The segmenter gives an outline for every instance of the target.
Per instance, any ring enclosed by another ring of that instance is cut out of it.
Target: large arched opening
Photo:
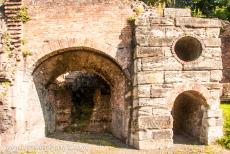
[[[42,109],[46,135],[48,135],[58,131],[61,132],[69,132],[74,133],[74,131],[105,132],[110,132],[116,137],[122,140],[127,139],[128,133],[128,125],[127,127],[129,116],[128,109],[125,97],[125,93],[127,92],[127,80],[120,66],[116,62],[116,61],[109,56],[96,50],[86,48],[76,49],[72,48],[70,49],[61,50],[44,57],[38,61],[33,72],[33,79]]]
[[[200,144],[202,143],[206,133],[204,122],[205,122],[204,117],[204,113],[207,111],[208,107],[206,100],[199,92],[191,90],[192,91],[186,91],[178,95],[174,102],[174,105],[172,110],[173,122],[174,143],[187,144]]]

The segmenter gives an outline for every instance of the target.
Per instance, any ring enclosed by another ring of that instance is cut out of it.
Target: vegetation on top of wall
[[[28,8],[24,6],[23,7],[22,6],[18,12],[17,11],[16,19],[20,20],[21,22],[25,23],[30,20],[30,17],[28,12]]]
[[[13,56],[13,52],[12,52],[14,48],[11,43],[11,38],[9,33],[6,32],[2,34],[2,40],[4,53],[5,51],[7,53],[9,58],[11,58]]]
[[[22,49],[22,54],[24,58],[28,56],[31,56],[32,54],[32,52],[28,49],[24,49],[26,48]]]
[[[230,149],[230,104],[221,104],[221,108],[224,112],[224,130],[225,134],[223,138],[222,136],[222,138],[217,140],[218,143],[229,149]]]
[[[196,17],[215,17],[221,19],[230,21],[230,0],[140,0],[148,4],[153,6],[157,6],[160,4],[165,4],[163,5],[169,7],[184,8],[190,8],[192,11],[192,15]]]
[[[143,6],[139,5],[140,6],[135,7],[133,11],[134,11],[134,14],[128,17],[128,22],[132,23],[135,22],[135,21],[137,17],[138,16],[145,11]]]

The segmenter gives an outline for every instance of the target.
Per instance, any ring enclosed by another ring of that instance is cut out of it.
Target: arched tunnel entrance
[[[176,100],[175,100],[172,112],[173,119],[173,123],[174,143],[187,144],[201,144],[201,141],[205,134],[204,122],[203,118],[204,114],[207,109],[207,104],[206,100],[199,92],[195,91],[185,91],[177,96]]]
[[[110,130],[111,118],[111,102],[110,104],[111,93],[109,84],[107,84],[105,80],[98,75],[94,73],[90,73],[85,71],[74,71],[76,72],[67,73],[60,76],[49,86],[48,91],[48,98],[54,110],[55,127],[55,131],[63,131],[72,133],[78,131],[103,132]]]
[[[127,139],[128,133],[128,125],[129,114],[125,96],[127,88],[127,81],[120,66],[110,57],[100,52],[92,50],[83,50],[69,49],[71,50],[60,52],[61,51],[46,57],[40,61],[33,73],[33,78],[42,109],[44,119],[46,136],[47,135],[57,132],[69,132],[73,133],[77,131],[100,132],[110,132],[116,137],[122,140]]]

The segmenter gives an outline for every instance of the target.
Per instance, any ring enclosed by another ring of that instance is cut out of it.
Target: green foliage
[[[24,23],[30,20],[30,17],[28,12],[28,8],[24,6],[22,7],[21,7],[19,11],[17,13],[16,19],[18,19],[22,22]]]
[[[0,87],[7,88],[9,87],[11,83],[8,81],[4,81],[6,82],[2,82],[0,85],[2,86]]]
[[[144,2],[149,5],[156,6],[160,5],[161,4],[165,4],[167,6],[173,6],[175,1],[176,0],[141,0]]]
[[[230,149],[230,104],[222,104],[221,107],[223,109],[224,113],[224,130],[225,134],[223,138],[217,140],[218,143],[224,146],[229,149]]]
[[[129,16],[127,20],[128,20],[129,23],[134,23],[136,19],[137,16],[136,15],[132,15],[130,16]]]
[[[20,41],[22,45],[24,45],[28,43],[28,40],[26,39],[21,39],[21,41]]]
[[[132,23],[130,24],[134,23],[137,17],[138,16],[145,11],[143,6],[139,6],[135,8],[134,9],[134,14],[128,17],[128,19],[127,19],[129,23]]]
[[[192,15],[196,17],[216,17],[225,20],[229,20],[230,22],[230,0],[141,0],[147,4],[154,6],[158,6],[161,4],[163,4],[168,7],[186,8],[190,8],[192,11]]]
[[[187,7],[191,8],[193,16],[200,17],[216,17],[225,20],[230,20],[230,0],[176,0],[176,7]]]
[[[27,49],[22,49],[22,53],[23,57],[31,56],[32,54],[33,53],[29,50]]]
[[[7,53],[9,58],[11,58],[13,56],[13,52],[12,52],[14,48],[13,47],[11,44],[11,38],[9,33],[5,32],[4,34],[3,32],[2,38],[3,44],[3,48],[4,52],[6,52]]]
[[[137,15],[139,15],[144,12],[144,10],[143,6],[139,6],[135,8],[134,11],[136,14]]]

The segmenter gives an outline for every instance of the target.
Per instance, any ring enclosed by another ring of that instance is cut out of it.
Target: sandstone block
[[[209,141],[208,140],[208,144],[209,144],[214,141],[218,138],[222,137],[223,135],[223,127],[221,126],[215,126],[213,127],[208,127],[207,130],[208,137],[207,137]]]
[[[205,27],[210,28],[220,28],[222,26],[220,21],[215,19],[206,19],[202,18],[188,17],[177,17],[176,20],[176,26],[194,27],[195,29],[196,27],[203,28],[201,27],[207,28]]]
[[[161,72],[155,72],[157,71],[153,72],[153,71],[151,72],[139,72],[137,75],[137,83],[140,84],[144,84],[159,83],[163,83],[164,81],[164,75],[163,71]]]
[[[219,38],[220,32],[220,28],[206,28],[206,36],[210,38],[212,37],[213,38]]]
[[[138,85],[138,86],[134,88],[133,92],[134,96],[133,95],[134,99],[137,98],[150,98],[151,85]]]
[[[201,82],[209,82],[210,80],[210,72],[208,71],[183,71],[185,72],[179,71],[166,71],[165,74],[165,82],[167,83],[184,82],[192,81]]]
[[[148,40],[148,45],[152,47],[170,47],[172,45],[173,41],[173,39],[171,38],[160,38],[150,37]]]
[[[157,109],[158,108],[163,108],[167,109],[167,105],[165,99],[166,98],[138,98],[140,99],[136,99],[133,101],[133,105],[134,109],[135,107],[150,106]]]
[[[150,17],[150,26],[157,26],[155,25],[160,26],[173,26],[174,24],[174,20],[168,17]]]
[[[139,107],[141,108],[134,109],[134,114],[133,115],[134,117],[145,116],[152,116],[152,108],[150,107]]]
[[[141,26],[145,26],[149,25],[149,20],[148,16],[139,16],[135,21],[135,25]]]
[[[166,49],[159,47],[137,47],[135,53],[135,57],[139,58],[140,57],[163,57],[164,55],[164,50]]]
[[[153,139],[157,140],[162,139],[172,139],[173,133],[171,129],[164,129],[162,130],[147,130],[139,131],[136,133],[138,137],[136,139],[140,141],[143,140],[149,140]]]
[[[165,29],[165,33],[166,37],[170,38],[171,37],[178,37],[184,33],[184,32],[181,28],[177,27],[175,27],[169,26],[171,27],[166,27]]]
[[[217,38],[206,38],[205,40],[204,38],[204,43],[206,47],[220,47],[221,45],[221,39]]]
[[[153,86],[152,85],[151,92],[151,97],[154,98],[163,98],[167,97],[169,92],[170,92],[171,89],[169,88],[161,88]]]
[[[164,16],[167,17],[191,17],[191,10],[190,9],[176,8],[165,8],[164,11]]]
[[[148,37],[144,35],[136,35],[136,41],[137,45],[144,46],[148,46]]]
[[[176,57],[171,56],[173,57],[165,57],[164,60],[164,70],[167,71],[173,71],[178,70],[178,71],[183,69],[183,65],[176,59],[174,58]]]
[[[222,80],[223,75],[222,74],[222,70],[211,70],[211,74],[210,79],[211,82],[218,82]]]
[[[142,58],[142,70],[145,71],[155,70],[158,71],[162,70],[163,72],[164,68],[164,58],[162,57],[149,57],[147,58]]]
[[[139,59],[135,59],[134,62],[134,72],[136,73],[141,71],[142,70],[141,66],[142,68],[142,63],[141,65],[142,62],[140,58]]]
[[[222,116],[222,111],[220,110],[208,110],[205,115],[205,117],[210,118],[221,118]]]
[[[222,63],[221,57],[215,57],[211,58],[203,58],[198,61],[199,62],[193,63],[185,63],[184,66],[184,70],[219,70],[223,68]],[[213,65],[210,65],[211,64]]]
[[[222,118],[210,118],[208,119],[207,120],[207,127],[211,127],[210,126],[212,127],[217,126],[222,126],[223,125],[223,121]]]
[[[168,129],[172,128],[172,121],[173,121],[171,116],[142,116],[144,117],[139,117],[138,120],[138,128],[141,129]]]
[[[154,26],[153,28],[152,26],[149,34],[151,37],[165,37],[165,28],[160,26]]]
[[[171,139],[167,140],[169,139],[164,139],[160,140],[148,140],[140,141],[136,141],[134,145],[137,149],[144,149],[142,150],[147,149],[145,150],[149,149],[147,150],[154,149],[162,149],[169,148],[173,147],[173,140]]]

